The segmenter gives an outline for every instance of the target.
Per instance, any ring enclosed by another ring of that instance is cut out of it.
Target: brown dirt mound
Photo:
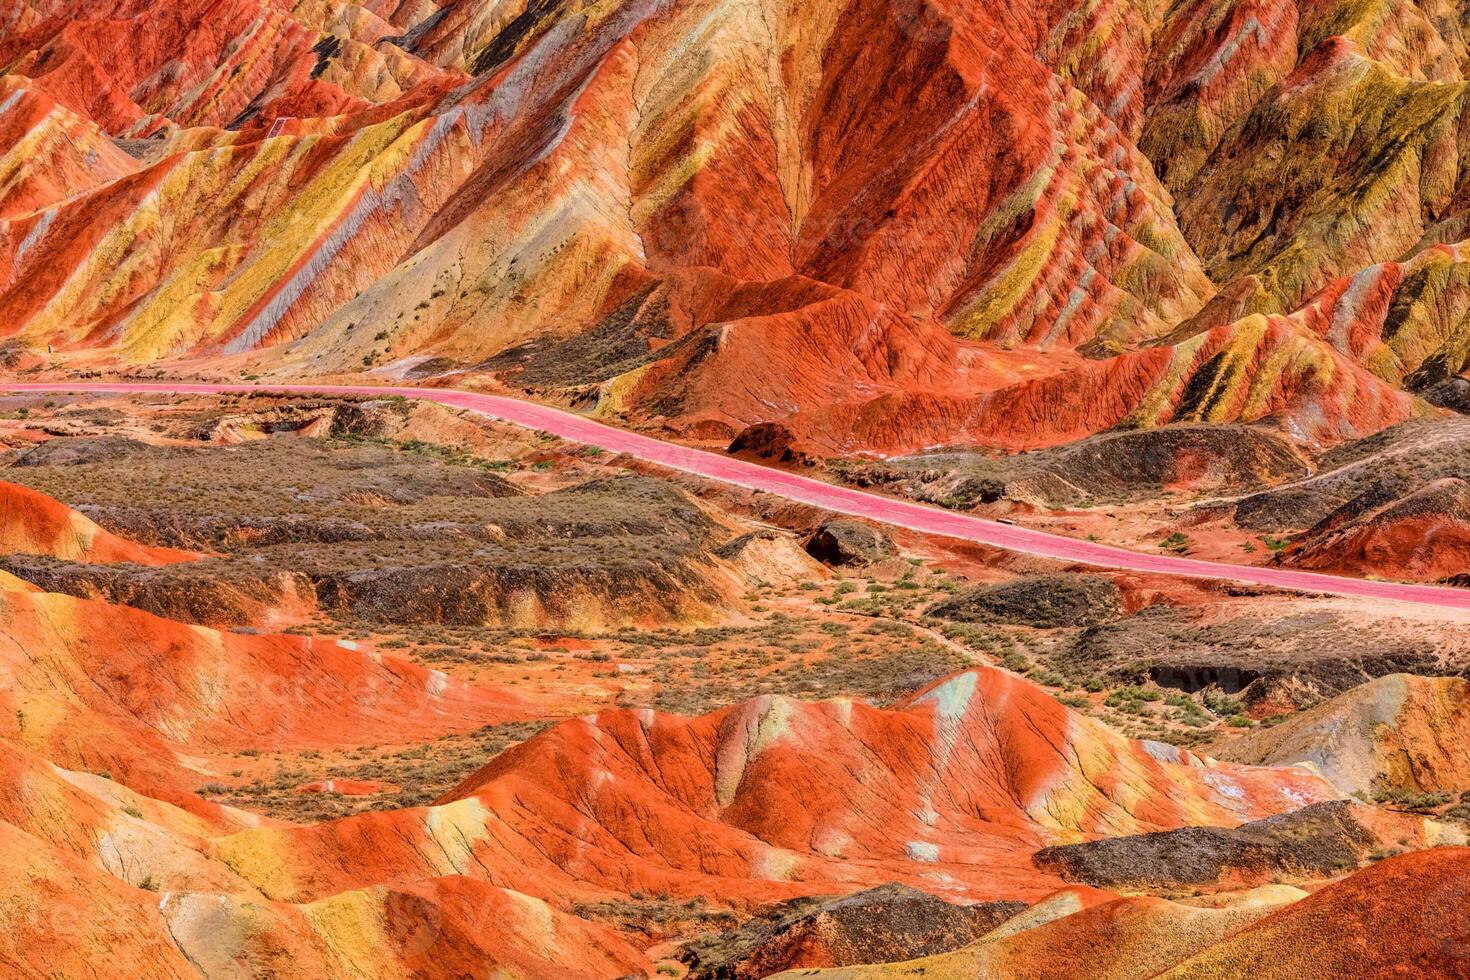
[[[828,565],[862,567],[878,563],[897,554],[897,549],[892,540],[883,530],[855,520],[838,519],[829,521],[819,526],[807,540],[805,548],[811,556]]]
[[[1373,854],[1395,847],[1434,846],[1443,843],[1465,843],[1464,832],[1405,814],[1388,813],[1345,801],[1333,801],[1230,828],[1184,828],[1140,836],[1118,837],[1043,849],[1033,858],[1039,867],[1058,872],[1064,879],[1112,889],[1178,889],[1209,885],[1252,886],[1283,878],[1308,879],[1332,878],[1357,869]]]
[[[1024,577],[1014,581],[979,587],[960,594],[933,607],[929,615],[956,621],[1002,623],[1048,629],[1071,626],[1090,627],[1115,620],[1122,615],[1122,598],[1118,587],[1110,580],[1098,576],[1077,574]]]
[[[896,961],[943,952],[969,944],[1027,907],[1020,902],[996,902],[965,905],[950,904],[926,893],[898,885],[885,885],[836,899],[797,899],[762,910],[735,932],[705,937],[684,947],[679,958],[689,967],[689,980],[755,980],[783,970]]]

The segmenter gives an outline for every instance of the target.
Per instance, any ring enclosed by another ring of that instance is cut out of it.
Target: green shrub
[[[1418,812],[1433,810],[1452,802],[1452,795],[1444,791],[1423,792],[1390,786],[1377,786],[1373,792],[1373,800],[1377,803]]]
[[[1190,540],[1186,535],[1176,530],[1163,540],[1159,546],[1162,550],[1178,553],[1182,553],[1186,551],[1190,545]]]

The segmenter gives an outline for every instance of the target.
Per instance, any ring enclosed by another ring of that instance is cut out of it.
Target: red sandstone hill
[[[1220,980],[1244,976],[1268,978],[1416,977],[1448,980],[1465,975],[1465,961],[1470,954],[1463,899],[1470,870],[1470,848],[1442,848],[1391,858],[1306,897],[1291,889],[1267,888],[1229,907],[1202,907],[1151,897],[1135,897],[1096,902],[1058,917],[1023,914],[967,948],[901,963],[822,970],[797,970],[777,975],[784,980],[807,976],[819,980],[894,980],[923,977],[927,980],[962,980],[979,976],[1001,980],[1053,980],[1081,976],[1111,980],[1154,977],[1172,980]]]
[[[94,601],[16,589],[0,594],[0,624],[12,647],[0,650],[0,740],[0,851],[9,903],[0,912],[0,962],[15,972],[70,969],[105,950],[116,969],[169,977],[246,962],[259,972],[448,977],[494,965],[532,977],[609,977],[652,972],[645,956],[612,930],[572,914],[584,902],[655,893],[744,908],[782,897],[848,892],[891,879],[954,898],[1046,898],[1063,883],[1030,862],[1038,846],[1197,825],[1232,826],[1337,796],[1331,785],[1303,770],[1232,765],[1157,743],[1132,741],[1062,706],[1026,680],[991,668],[961,672],[889,710],[843,700],[814,704],[768,696],[697,719],[620,709],[567,722],[505,752],[433,807],[375,812],[309,826],[283,826],[200,801],[180,788],[212,766],[235,764],[220,752],[261,743],[307,747],[362,744],[365,739],[423,737],[517,715],[508,698],[335,643],[216,633]],[[1090,926],[1087,909],[1109,904],[1107,894],[1085,889],[1082,899],[1024,912],[1003,949],[1024,957],[1080,955],[1088,935],[1120,970],[1193,954],[1243,926],[1290,913],[1210,914],[1151,899],[1130,899]]]
[[[900,452],[958,442],[1017,448],[1061,443],[1109,428],[1186,422],[1267,421],[1308,442],[1331,444],[1464,399],[1466,303],[1464,150],[1453,137],[1467,110],[1464,45],[1452,23],[1410,3],[1390,16],[1337,0],[1215,0],[1148,12],[1134,4],[1033,0],[1001,7],[945,0],[842,0],[834,5],[617,0],[588,15],[581,4],[203,2],[4,0],[0,4],[0,323],[30,345],[54,344],[65,366],[248,354],[255,370],[302,377],[367,369],[472,383],[485,377],[696,437],[729,438],[755,422],[779,421],[812,453]]]
[[[209,779],[202,758],[271,745],[274,749],[373,744],[384,739],[426,738],[528,716],[528,709],[513,694],[470,686],[422,666],[359,651],[349,643],[298,636],[224,633],[170,621],[127,607],[5,584],[0,599],[0,737],[27,747],[68,768],[109,772],[134,789],[209,815],[219,809],[192,796],[192,790]]]
[[[1457,794],[1470,787],[1470,762],[1462,748],[1470,734],[1470,683],[1459,677],[1422,677],[1395,673],[1372,680],[1272,726],[1214,744],[1211,753],[1225,760],[1260,765],[1309,765],[1345,793],[1356,793],[1368,798],[1377,790]]]
[[[149,547],[108,532],[83,515],[45,494],[17,484],[0,482],[0,553],[40,555],[82,562],[99,563],[129,562],[141,565],[156,566],[200,558],[199,554],[170,548]]]
[[[878,877],[904,876],[932,892],[1025,894],[1041,901],[969,948],[915,963],[855,969],[841,976],[971,976],[979,968],[1003,976],[1064,975],[1083,967],[1101,976],[1138,976],[1173,967],[1179,976],[1221,976],[1250,961],[1266,976],[1311,975],[1312,969],[1415,965],[1423,976],[1447,976],[1463,937],[1452,915],[1466,850],[1443,848],[1388,861],[1289,906],[1302,893],[1277,887],[1212,909],[1109,894],[1019,874],[1028,841],[1082,837],[1077,828],[1112,832],[1273,812],[1328,793],[1314,778],[1286,770],[1240,768],[1123,739],[1057,705],[1025,682],[992,670],[960,674],[890,712],[839,702],[816,706],[770,698],[698,720],[619,711],[568,723],[502,756],[435,808],[370,814],[314,827],[254,829],[222,836],[222,824],[145,796],[103,776],[61,769],[6,739],[8,760],[0,769],[0,877],[13,900],[0,909],[0,962],[15,973],[80,969],[105,950],[110,971],[184,977],[247,963],[258,973],[448,977],[495,967],[528,977],[606,977],[652,974],[652,964],[619,934],[564,911],[574,897],[699,885],[718,903],[856,887]],[[888,821],[927,835],[938,852],[887,846]],[[553,905],[514,889],[517,884],[546,892]],[[900,794],[883,793],[884,778],[898,779]]]
[[[299,902],[403,875],[465,874],[542,897],[640,891],[754,904],[774,898],[849,891],[892,880],[955,897],[1036,899],[1059,886],[1059,878],[1031,867],[1030,855],[1044,844],[1200,824],[1231,825],[1337,796],[1328,784],[1307,772],[1221,765],[1168,745],[1131,741],[1064,707],[1029,682],[991,668],[955,675],[891,711],[848,700],[811,704],[770,696],[696,719],[621,709],[566,723],[499,756],[433,808],[364,815],[314,827],[250,829],[217,842],[217,854],[231,865],[261,868],[251,882],[273,898]]]
[[[217,854],[220,835],[276,822],[202,800],[192,792],[205,779],[222,777],[243,750],[353,747],[389,740],[425,740],[527,715],[517,699],[498,691],[476,688],[415,665],[358,651],[351,644],[298,637],[230,634],[171,622],[131,608],[47,593],[8,578],[0,586],[0,887],[10,897],[0,910],[0,965],[8,975],[92,974],[185,977],[249,973],[304,976],[449,977],[496,969],[533,977],[610,977],[651,972],[649,961],[611,930],[479,879],[399,872],[392,887],[377,881],[299,904],[269,901],[249,878],[267,870]]]
[[[446,978],[485,974],[548,978],[606,978],[653,973],[649,961],[613,931],[524,896],[466,878],[438,878],[397,889],[377,886],[299,905],[266,901],[241,884],[212,892],[195,876],[184,889],[158,892],[159,883],[143,873],[158,857],[129,869],[131,880],[111,868],[111,874],[0,820],[0,883],[11,898],[1,912],[0,963],[10,976],[89,975],[188,978],[237,974],[243,968],[255,975],[399,977]],[[118,833],[132,818],[119,814],[105,832]]]
[[[565,723],[500,756],[434,807],[374,812],[311,826],[287,826],[201,800],[188,791],[256,746],[326,748],[435,736],[525,715],[515,699],[330,640],[216,633],[103,602],[10,587],[0,597],[0,849],[9,904],[0,910],[0,962],[15,973],[72,969],[105,950],[114,969],[175,977],[247,961],[256,972],[449,976],[494,965],[534,977],[609,977],[652,971],[644,955],[610,929],[574,915],[575,901],[664,892],[742,908],[783,897],[848,891],[894,879],[955,897],[1044,897],[1061,883],[1029,862],[1040,845],[1201,823],[1231,825],[1334,796],[1330,786],[1305,772],[1219,764],[1168,745],[1130,741],[1068,710],[1025,680],[989,668],[958,674],[889,711],[845,700],[818,704],[768,697],[696,719],[620,709]]]
[[[1329,514],[1280,556],[1281,563],[1300,568],[1412,581],[1440,581],[1470,574],[1470,483],[1458,478],[1446,478],[1400,493],[1392,481],[1374,486]]]

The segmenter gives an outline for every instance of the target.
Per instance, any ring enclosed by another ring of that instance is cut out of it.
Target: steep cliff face
[[[1453,407],[1465,359],[1459,319],[1465,46],[1457,21],[1431,2],[1381,6],[1319,0],[1201,0],[1180,4],[1035,0],[1004,11],[941,0],[726,3],[719,0],[486,3],[186,2],[7,0],[0,10],[0,305],[8,331],[55,348],[59,366],[262,352],[255,368],[306,376],[367,370],[472,381],[489,373],[531,390],[697,437],[728,438],[755,422],[791,420],[799,439],[821,453],[896,452],[946,443],[1043,446],[1114,427],[1196,419],[1274,422],[1319,443],[1357,436],[1426,409],[1405,390]]]

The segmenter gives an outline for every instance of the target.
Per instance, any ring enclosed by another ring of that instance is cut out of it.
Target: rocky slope
[[[1458,677],[1432,678],[1395,674],[1368,682],[1268,729],[1217,744],[1210,751],[1221,758],[1256,764],[1307,765],[1346,792],[1371,796],[1376,790],[1395,789],[1419,792],[1448,792],[1456,795],[1470,787],[1470,775],[1459,746],[1470,726],[1470,684]]]
[[[1334,800],[1231,828],[1185,828],[1139,836],[1113,837],[1085,843],[1045,848],[1033,857],[1037,866],[1060,873],[1065,879],[1104,888],[1136,890],[1169,890],[1212,886],[1251,887],[1288,880],[1305,881],[1334,878],[1356,869],[1395,847],[1420,849],[1467,842],[1463,829],[1409,814],[1387,813],[1370,806]]]
[[[990,560],[804,514],[643,475],[529,433],[479,434],[484,455],[415,443],[396,406],[244,399],[210,407],[161,399],[137,422],[90,404],[3,419],[11,474],[83,503],[124,547],[137,537],[207,548],[211,556],[156,567],[11,553],[10,566],[161,575],[193,569],[203,590],[237,567],[365,537],[427,552],[448,520],[466,552],[492,522],[508,546],[574,553],[594,542],[687,550],[738,585],[741,626],[585,630],[334,621],[319,614],[285,634],[192,626],[107,600],[46,592],[11,575],[0,580],[0,835],[14,900],[0,909],[0,961],[15,973],[68,970],[108,949],[120,973],[228,975],[244,962],[253,973],[448,977],[496,968],[527,977],[648,975],[685,965],[746,975],[920,956],[984,956],[987,968],[1022,970],[1039,959],[1073,972],[1084,955],[1118,977],[1164,969],[1302,895],[1294,888],[1236,891],[1278,875],[1311,887],[1393,850],[1459,841],[1453,806],[1437,818],[1341,801],[1346,789],[1304,768],[1223,763],[1198,752],[1123,735],[1100,719],[1113,709],[1025,659],[1044,650],[1030,635],[1115,630],[1174,600],[1131,578],[1008,572]],[[1406,750],[1424,739],[1455,745],[1453,696],[1435,717],[1400,725]],[[822,566],[790,531],[756,525],[751,512],[830,532]],[[1209,890],[1193,905],[1106,893],[1072,878],[1123,890]],[[35,491],[15,491],[47,513],[72,513]],[[350,553],[341,566],[374,573],[384,565]],[[33,507],[14,507],[0,521],[32,526]],[[986,667],[954,668],[995,657],[1032,676]],[[454,430],[464,419],[433,413],[434,431]],[[955,621],[925,615],[952,600]]]
[[[1010,501],[1049,508],[1064,508],[1098,500],[1144,500],[1175,492],[1221,495],[1250,493],[1273,484],[1288,482],[1311,470],[1306,455],[1285,435],[1260,426],[1182,424],[1164,428],[1120,431],[1085,439],[1064,446],[1011,455],[970,452],[930,452],[876,462],[840,464],[837,471],[856,485],[891,489],[931,503],[968,508],[998,501]]]
[[[1327,783],[1305,772],[1221,766],[1171,746],[1128,741],[1096,722],[1071,713],[1032,685],[995,669],[979,669],[954,676],[891,711],[845,701],[811,704],[770,696],[697,719],[638,711],[609,711],[563,724],[499,756],[430,810],[393,812],[304,829],[262,828],[239,833],[217,845],[229,864],[261,868],[255,884],[274,898],[308,900],[378,879],[386,865],[484,877],[535,894],[641,890],[742,902],[851,889],[895,880],[954,897],[1035,899],[1056,887],[1058,879],[1029,866],[1029,855],[1043,844],[1189,824],[1232,824],[1336,796]]]
[[[731,933],[702,937],[682,948],[679,959],[689,967],[689,980],[746,980],[800,967],[849,965],[913,958],[948,951],[976,941],[1027,907],[1021,902],[995,902],[960,905],[947,903],[925,892],[890,884],[834,900],[800,899],[776,904]]]
[[[1470,869],[1470,849],[1446,848],[1391,858],[1308,896],[1294,889],[1266,888],[1229,907],[1200,907],[1145,896],[1104,901],[1054,917],[1038,916],[1039,922],[1023,914],[966,949],[901,963],[782,973],[780,978],[815,977],[825,980],[884,980],[913,977],[946,980],[980,976],[1000,978],[1058,978],[1081,975],[1122,980],[1208,978],[1248,975],[1273,978],[1334,976],[1339,973],[1390,976],[1407,970],[1417,976],[1450,978],[1461,974],[1467,949],[1463,917],[1450,909],[1463,893],[1464,873]]]
[[[822,9],[783,0],[504,4],[314,4],[267,0],[151,5],[129,0],[6,0],[3,61],[0,308],[25,343],[55,347],[57,368],[240,354],[253,369],[300,375],[364,371],[512,385],[695,437],[729,439],[754,423],[780,421],[812,453],[904,452],[937,445],[1050,446],[1108,429],[1178,422],[1265,422],[1327,446],[1430,411],[1427,403],[1459,405],[1465,365],[1461,122],[1466,110],[1461,29],[1432,4],[1393,10],[1330,0],[1213,0],[1172,6],[1032,0],[1005,13],[948,0],[850,0]]]
[[[1306,532],[1280,559],[1285,565],[1344,574],[1376,576],[1403,580],[1434,581],[1451,580],[1470,571],[1470,482],[1451,477],[1399,495],[1392,483],[1380,484],[1343,505]]]
[[[350,622],[593,628],[635,623],[702,623],[728,617],[744,584],[740,568],[768,563],[754,554],[723,559],[716,553],[730,535],[686,496],[656,481],[633,478],[595,480],[541,494],[528,494],[486,465],[372,437],[373,426],[401,409],[370,404],[336,411],[236,412],[201,422],[208,444],[162,446],[127,440],[57,439],[14,454],[9,473],[20,483],[66,494],[93,518],[134,538],[155,543],[161,557],[189,548],[212,553],[200,561],[160,568],[140,555],[128,567],[101,564],[119,550],[12,546],[0,566],[46,590],[124,603],[173,619],[220,627],[264,627],[322,613]],[[111,540],[89,520],[78,515],[98,541]],[[11,496],[37,493],[15,486]]]

